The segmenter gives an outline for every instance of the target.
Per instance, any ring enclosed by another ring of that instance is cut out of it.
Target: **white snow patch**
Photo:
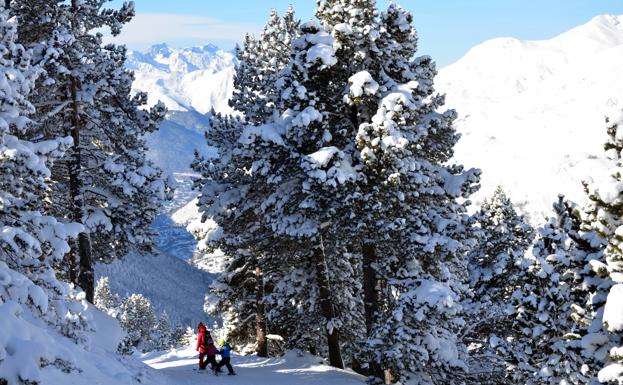
[[[603,321],[607,326],[608,331],[615,332],[623,331],[623,284],[618,284],[611,287],[604,310]]]

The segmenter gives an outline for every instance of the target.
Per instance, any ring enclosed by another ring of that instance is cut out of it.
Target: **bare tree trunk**
[[[260,267],[256,267],[255,271],[257,288],[256,289],[256,329],[257,351],[257,356],[262,357],[268,357],[267,330],[267,326],[265,313],[264,294],[264,282],[262,273]]]
[[[81,173],[82,164],[80,138],[80,124],[78,98],[77,94],[78,90],[78,80],[72,77],[71,82],[72,112],[72,124],[71,135],[73,139],[72,157],[68,168],[70,197],[72,208],[72,220],[82,224],[84,209],[83,183]],[[85,292],[87,301],[93,303],[94,299],[94,274],[90,236],[86,231],[78,235],[77,248],[77,252],[80,258],[78,280],[79,285]],[[72,4],[75,8],[75,0],[72,0]]]
[[[367,242],[362,245],[363,283],[364,305],[365,320],[367,335],[370,336],[374,328],[375,319],[375,315],[378,310],[379,305],[378,294],[378,279],[374,265],[377,261],[377,257],[374,243]],[[382,368],[376,360],[369,363],[369,375],[382,379],[384,377]]]
[[[334,305],[331,295],[331,289],[328,274],[326,259],[323,249],[318,247],[313,250],[313,256],[316,267],[321,312],[327,322],[334,320],[336,316]],[[344,369],[339,340],[339,330],[334,327],[331,330],[327,329],[327,341],[329,353],[329,361],[331,366]]]

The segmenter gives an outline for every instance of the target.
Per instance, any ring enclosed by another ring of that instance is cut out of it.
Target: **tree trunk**
[[[376,263],[375,245],[371,243],[364,243],[362,247],[363,265],[363,285],[364,303],[365,321],[367,334],[370,335],[374,326],[374,318],[375,314],[378,309],[378,298],[377,287],[378,279],[373,264]]]
[[[80,141],[80,124],[78,98],[77,96],[78,88],[78,81],[72,77],[71,82],[72,112],[72,122],[71,135],[73,139],[72,155],[68,169],[69,173],[69,181],[70,199],[72,206],[72,220],[82,224],[84,209],[83,182],[81,178],[81,171],[82,163]],[[83,232],[78,236],[77,247],[77,252],[80,258],[78,280],[80,286],[85,292],[87,301],[93,303],[94,299],[94,274],[90,238],[87,232]]]
[[[67,254],[66,259],[68,266],[68,281],[77,285],[78,285],[78,276],[77,278],[78,269],[76,255],[78,248],[75,240],[72,244],[70,252]]]
[[[378,310],[379,303],[378,298],[378,279],[374,265],[377,261],[375,244],[367,242],[362,245],[363,281],[364,307],[366,330],[369,338],[374,328],[375,319],[375,315]],[[377,361],[373,360],[368,367],[369,375],[382,379],[383,377],[383,371],[380,365]]]
[[[336,318],[334,304],[331,295],[331,289],[328,274],[328,270],[325,256],[322,248],[315,248],[313,251],[313,256],[316,269],[318,287],[321,311],[323,316],[328,323]],[[339,341],[339,330],[334,327],[331,330],[327,329],[327,341],[329,353],[329,360],[331,366],[343,369],[344,365],[342,359]]]
[[[263,275],[259,266],[255,268],[256,281],[256,329],[257,351],[257,356],[262,357],[268,357],[267,330],[267,326],[265,313],[264,296],[264,286]]]
[[[5,9],[10,9],[11,7],[11,0],[5,0]]]

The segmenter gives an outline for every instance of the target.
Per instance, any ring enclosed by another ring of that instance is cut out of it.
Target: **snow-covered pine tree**
[[[33,62],[40,64],[45,72],[36,85],[33,100],[37,110],[38,131],[33,135],[39,139],[69,134],[73,139],[73,144],[63,159],[55,164],[52,177],[54,189],[50,197],[47,212],[85,225],[87,231],[82,233],[62,267],[70,281],[77,282],[86,291],[88,301],[93,301],[94,282],[93,265],[95,260],[106,261],[123,256],[131,249],[145,250],[152,246],[152,235],[148,228],[163,200],[167,198],[170,187],[161,179],[161,172],[145,159],[144,134],[156,130],[165,113],[161,103],[148,110],[141,109],[148,102],[145,93],[131,94],[133,74],[125,69],[126,51],[124,47],[103,44],[100,29],[108,27],[115,36],[134,14],[133,4],[127,3],[119,10],[103,9],[104,2],[99,0],[75,1],[68,3],[39,0],[29,1],[16,0],[12,4],[12,12],[21,22],[20,41],[34,51]]]
[[[586,329],[582,336],[583,354],[591,359],[588,363],[592,374],[599,370],[598,377],[601,383],[623,383],[623,367],[621,355],[623,344],[623,307],[621,303],[621,291],[623,280],[623,252],[621,248],[623,237],[623,218],[621,214],[623,207],[623,161],[622,157],[623,141],[621,134],[623,129],[623,116],[606,119],[608,139],[604,147],[608,158],[612,161],[612,166],[605,174],[584,182],[585,191],[589,199],[584,224],[588,240],[600,251],[588,256],[588,265],[584,272],[583,285],[586,294],[585,302],[579,306],[577,318],[583,319]]]
[[[0,167],[0,382],[7,384],[38,383],[42,380],[41,368],[45,366],[70,371],[76,370],[72,356],[64,349],[60,351],[51,347],[41,349],[41,327],[46,325],[79,344],[86,342],[83,332],[93,327],[82,314],[86,307],[83,293],[78,293],[56,279],[52,264],[69,251],[69,240],[82,230],[81,225],[60,223],[56,218],[43,214],[42,202],[49,189],[50,163],[62,155],[62,151],[71,145],[71,139],[61,137],[37,142],[27,140],[33,127],[30,118],[34,109],[28,98],[39,70],[30,66],[30,54],[20,45],[16,43],[17,27],[5,10],[0,11]],[[14,341],[19,335],[19,344]]]
[[[504,303],[515,290],[517,273],[521,268],[519,264],[530,245],[533,237],[533,230],[522,215],[518,214],[513,204],[501,187],[497,187],[491,198],[483,202],[479,211],[474,215],[473,219],[480,230],[479,247],[475,248],[471,254],[470,273],[474,293],[479,298],[488,298],[498,303]]]
[[[351,122],[358,128],[356,141],[361,167],[358,186],[360,191],[358,225],[366,231],[363,252],[371,257],[375,285],[381,288],[378,308],[368,310],[368,314],[375,312],[378,319],[372,326],[369,348],[383,368],[389,369],[396,380],[403,380],[415,375],[418,381],[460,381],[456,372],[466,368],[461,356],[463,348],[455,335],[462,322],[459,302],[464,289],[460,283],[463,278],[465,245],[468,237],[466,203],[459,203],[478,188],[478,170],[465,170],[461,165],[445,165],[453,155],[453,146],[459,138],[451,125],[457,114],[453,111],[437,112],[443,107],[444,97],[434,93],[435,65],[429,57],[417,57],[417,34],[412,25],[413,15],[392,3],[376,22],[380,25],[378,33],[368,32],[367,40],[360,38],[356,28],[344,28],[343,24],[336,24],[338,43],[343,32],[352,33],[356,42],[363,42],[365,49],[359,48],[365,67],[350,75],[346,101],[351,109]],[[348,2],[342,2],[343,11],[365,16],[368,11]],[[358,28],[367,32],[365,24]],[[367,250],[372,244],[376,250]]]
[[[127,332],[127,338],[131,345],[140,349],[146,348],[150,347],[152,343],[151,334],[156,325],[156,317],[150,302],[147,298],[140,294],[132,294],[123,301],[120,308],[119,319],[121,327]]]
[[[105,312],[114,317],[118,316],[117,315],[119,306],[121,305],[121,301],[118,295],[113,293],[110,288],[110,283],[108,277],[101,277],[97,282],[95,289],[94,296],[94,305],[99,309]]]
[[[262,247],[270,244],[270,236],[258,230],[251,211],[246,211],[251,218],[241,214],[230,226],[221,223],[224,232],[233,227],[235,232],[246,235],[232,243],[227,237],[213,246],[224,249],[229,257],[225,273],[213,284],[206,308],[209,312],[216,311],[225,315],[229,340],[241,346],[257,345],[257,355],[267,356],[267,322],[265,318],[264,301],[265,279],[262,264]],[[229,104],[242,113],[245,121],[252,124],[262,124],[272,119],[274,109],[279,101],[276,84],[276,77],[289,61],[291,42],[298,33],[298,23],[291,6],[281,19],[274,9],[258,40],[249,35],[245,36],[244,45],[237,53],[239,61],[234,80],[234,94]],[[244,170],[254,167],[237,152],[237,142],[243,131],[243,124],[239,119],[213,114],[211,129],[207,136],[209,144],[219,149],[219,160],[209,160],[197,159],[193,165],[194,169],[204,175],[196,185],[200,190],[208,183],[210,189],[226,189],[232,186],[248,186],[249,175]],[[206,194],[208,200],[216,197],[212,191]],[[246,202],[249,207],[258,201]],[[199,204],[211,205],[210,201]]]
[[[280,17],[276,10],[272,10],[268,21],[258,38],[248,34],[244,37],[243,46],[235,48],[238,64],[234,78],[234,91],[229,103],[231,107],[242,113],[246,123],[257,125],[265,123],[271,120],[275,110],[281,111],[280,100],[276,84],[280,71],[290,62],[291,44],[298,34],[299,22],[295,16],[294,10],[291,5],[284,16]]]
[[[164,351],[174,347],[175,343],[173,339],[173,332],[170,321],[169,317],[166,311],[161,314],[156,323],[150,335],[151,343],[148,350],[155,351]]]
[[[553,205],[554,215],[541,227],[537,228],[537,237],[533,246],[529,264],[520,277],[523,284],[513,295],[515,310],[513,329],[519,331],[511,344],[511,358],[508,362],[509,376],[515,383],[553,385],[565,383],[578,385],[590,383],[590,379],[583,374],[583,361],[580,342],[573,332],[576,326],[572,319],[574,312],[572,304],[577,301],[577,293],[580,282],[579,272],[583,269],[585,253],[583,249],[584,242],[580,234],[580,213],[576,205],[561,196]]]
[[[501,187],[498,187],[491,198],[486,200],[472,218],[476,226],[475,230],[478,235],[478,245],[470,252],[469,261],[470,284],[473,296],[472,301],[468,306],[471,316],[479,322],[471,325],[466,335],[468,339],[479,346],[475,351],[479,354],[489,351],[499,356],[513,370],[513,353],[507,337],[514,338],[512,326],[514,310],[511,299],[514,293],[524,285],[523,276],[527,261],[524,256],[533,239],[533,230],[522,215],[518,214],[512,203]]]
[[[207,184],[201,199],[207,214],[214,217],[223,230],[225,243],[242,245],[249,244],[248,239],[260,241],[252,246],[256,258],[260,250],[275,256],[265,273],[280,276],[277,270],[288,272],[290,266],[308,266],[322,272],[313,276],[327,282],[327,274],[318,239],[314,240],[316,261],[312,264],[304,263],[311,259],[308,240],[316,231],[322,221],[317,219],[307,221],[305,217],[295,212],[298,204],[306,199],[296,191],[297,180],[307,179],[307,165],[301,167],[301,161],[308,152],[300,152],[307,144],[297,137],[304,127],[320,118],[312,106],[303,111],[292,111],[292,116],[280,117],[274,125],[252,126],[243,127],[238,143],[240,148],[236,149],[235,164],[229,166],[235,171],[226,174],[227,179],[213,177],[211,183]],[[330,290],[323,289],[324,300],[318,301],[316,296],[305,295],[300,299],[311,305],[310,317],[298,315],[302,322],[310,321],[314,329],[334,319],[334,306],[329,302]],[[316,44],[312,40],[298,39],[298,59],[304,58],[307,49]],[[280,138],[277,130],[286,125],[292,125],[292,136],[287,144]],[[337,340],[332,340],[333,364],[342,366]],[[325,321],[313,322],[318,312],[317,305],[322,302],[326,312]],[[324,70],[322,61],[317,57],[311,59],[308,64],[318,61],[317,70]],[[305,212],[312,215],[323,212],[307,205]],[[333,39],[327,34],[315,36],[315,30],[308,38]],[[319,351],[324,351],[324,344],[318,341],[313,344]],[[307,71],[307,63],[299,63],[297,71]],[[291,155],[293,145],[299,152],[295,159]],[[289,260],[278,258],[285,254],[290,256]],[[284,287],[288,285],[274,284],[275,288]],[[316,86],[320,87],[319,79],[314,79]],[[332,339],[338,333],[329,333]],[[268,259],[268,255],[262,254],[261,258]],[[292,211],[292,215],[281,210]],[[309,131],[315,136],[317,131]],[[237,221],[241,226],[233,225]],[[293,201],[287,202],[290,197]]]
[[[197,158],[192,167],[204,177],[194,184],[201,189],[200,206],[206,207],[204,215],[207,220],[208,215],[220,224],[219,231],[225,234],[238,234],[234,237],[216,236],[212,233],[195,235],[207,237],[208,251],[219,248],[226,254],[225,270],[211,286],[204,309],[210,314],[221,315],[224,319],[228,340],[241,347],[248,348],[254,344],[258,355],[267,356],[267,343],[265,338],[268,328],[265,317],[263,292],[264,284],[262,269],[262,250],[269,247],[271,237],[265,232],[260,232],[257,224],[257,217],[251,210],[243,211],[240,207],[241,214],[230,218],[230,212],[220,212],[221,205],[239,197],[245,190],[249,183],[250,175],[244,171],[252,166],[238,152],[237,141],[243,131],[243,122],[238,118],[213,114],[211,120],[211,129],[207,136],[209,144],[219,149],[219,159],[208,160]],[[249,208],[258,201],[247,200],[244,205]]]
[[[253,223],[258,234],[265,233],[273,246],[264,256],[267,266],[271,266],[270,320],[290,332],[284,336],[305,341],[304,348],[325,349],[319,336],[326,335],[331,364],[341,367],[340,344],[349,355],[353,345],[366,338],[361,275],[360,249],[366,234],[358,229],[359,223],[374,225],[375,215],[359,219],[352,203],[376,202],[389,196],[390,208],[379,213],[383,229],[396,229],[395,238],[386,236],[384,231],[373,232],[373,242],[399,241],[383,266],[386,282],[396,282],[394,286],[387,285],[384,298],[388,306],[383,320],[394,319],[392,327],[385,323],[374,329],[374,351],[383,353],[383,365],[392,368],[398,378],[405,378],[409,373],[424,371],[439,373],[452,366],[461,366],[454,331],[460,322],[452,320],[459,310],[458,294],[449,289],[457,280],[455,276],[463,268],[461,243],[465,238],[465,206],[456,202],[477,188],[477,170],[465,172],[461,166],[442,167],[452,154],[452,147],[458,138],[451,126],[455,113],[438,114],[434,112],[443,102],[443,97],[433,96],[432,79],[436,71],[429,57],[414,60],[415,34],[410,25],[411,15],[393,5],[383,19],[390,29],[377,27],[380,23],[373,2],[320,2],[319,9],[335,12],[354,25],[322,19],[323,26],[310,22],[301,27],[301,37],[293,43],[292,61],[278,81],[285,110],[273,123],[244,127],[235,159],[239,173],[250,175],[245,182],[219,186],[220,195],[212,191],[204,195],[208,215],[222,216],[215,221],[228,227],[223,233],[224,238],[237,240],[242,236],[230,224],[233,217]],[[384,38],[379,44],[405,54],[398,59],[385,57],[376,42],[382,34]],[[350,331],[359,339],[338,339],[344,330]],[[385,64],[399,75],[393,80],[384,69]],[[444,294],[426,300],[430,291]],[[403,344],[405,337],[413,338],[417,343]],[[396,106],[403,107],[404,114],[393,113]],[[341,292],[349,294],[335,298],[331,292]],[[404,293],[399,301],[389,293]],[[425,313],[430,316],[425,323],[418,316]],[[425,342],[431,340],[441,343],[439,348]],[[414,292],[422,297],[414,298],[407,295]],[[398,71],[399,65],[411,70]],[[419,232],[417,237],[411,230],[415,227]],[[445,301],[453,306],[438,306]],[[364,187],[366,194],[358,193]]]

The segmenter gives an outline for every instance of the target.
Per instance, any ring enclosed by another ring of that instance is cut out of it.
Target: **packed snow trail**
[[[150,353],[143,356],[143,361],[161,374],[167,385],[195,385],[203,383],[242,385],[290,385],[294,384],[313,385],[360,385],[365,383],[366,378],[350,371],[341,370],[322,364],[320,358],[309,355],[299,356],[295,353],[291,352],[282,357],[268,358],[262,358],[254,356],[232,356],[232,364],[237,374],[236,376],[229,376],[226,369],[217,377],[209,370],[198,372],[197,367],[198,357],[197,352],[191,349],[166,352]]]

